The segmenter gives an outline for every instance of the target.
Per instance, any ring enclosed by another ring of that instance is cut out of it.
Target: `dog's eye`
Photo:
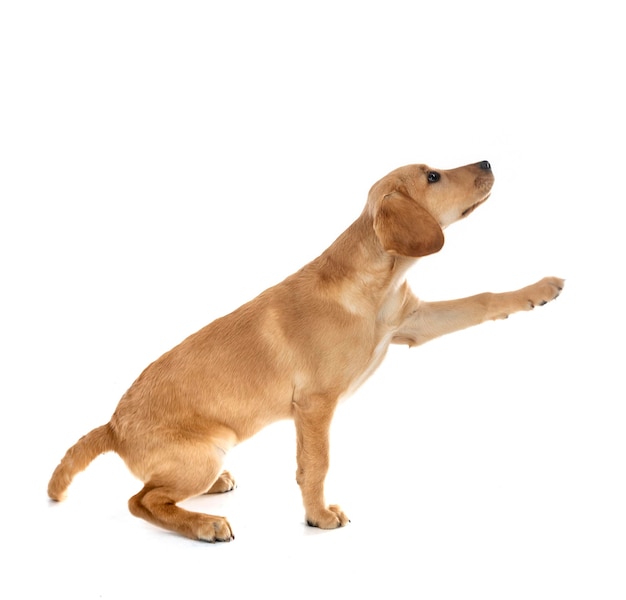
[[[436,172],[432,171],[429,171],[427,175],[427,179],[429,183],[434,183],[440,180],[440,174]]]

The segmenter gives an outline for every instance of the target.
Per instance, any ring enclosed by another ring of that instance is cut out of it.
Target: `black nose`
[[[481,161],[478,165],[480,169],[485,170],[491,170],[491,166],[489,162],[490,161],[483,160],[485,161]]]

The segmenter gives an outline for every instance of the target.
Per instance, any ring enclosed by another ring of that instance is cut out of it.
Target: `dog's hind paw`
[[[224,517],[220,517],[207,515],[198,515],[198,522],[195,530],[195,534],[198,540],[212,543],[219,542],[229,542],[235,539],[232,529],[229,523]]]
[[[233,490],[236,486],[235,480],[231,474],[227,471],[223,471],[215,482],[212,486],[205,494],[223,493]]]

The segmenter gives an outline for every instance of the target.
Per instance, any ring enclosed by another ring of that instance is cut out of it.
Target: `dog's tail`
[[[48,485],[48,496],[55,501],[63,501],[66,496],[66,491],[75,475],[83,470],[99,455],[109,451],[115,450],[115,438],[110,426],[106,424],[95,429],[84,436],[73,446],[69,449],[55,470]]]

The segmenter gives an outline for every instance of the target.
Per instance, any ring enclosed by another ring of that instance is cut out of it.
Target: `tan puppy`
[[[294,419],[297,435],[297,481],[301,489],[308,525],[329,529],[345,526],[349,519],[337,505],[326,505],[323,485],[329,464],[329,426],[339,400],[354,391],[379,366],[390,343],[414,346],[455,331],[542,305],[557,297],[565,282],[553,276],[513,292],[480,294],[467,298],[441,302],[422,302],[413,295],[403,277],[417,258],[439,251],[444,243],[443,229],[471,212],[488,198],[494,179],[489,163],[485,161],[450,170],[434,170],[421,164],[398,168],[372,186],[363,213],[321,256],[250,302],[195,333],[147,367],[122,398],[109,423],[91,431],[70,448],[52,476],[47,492],[53,500],[62,500],[73,477],[102,452],[116,451],[133,474],[146,484],[128,503],[131,513],[154,524],[191,538],[213,542],[235,538],[226,518],[183,510],[176,503],[196,495],[233,490],[234,480],[222,467],[227,451],[275,420]]]

